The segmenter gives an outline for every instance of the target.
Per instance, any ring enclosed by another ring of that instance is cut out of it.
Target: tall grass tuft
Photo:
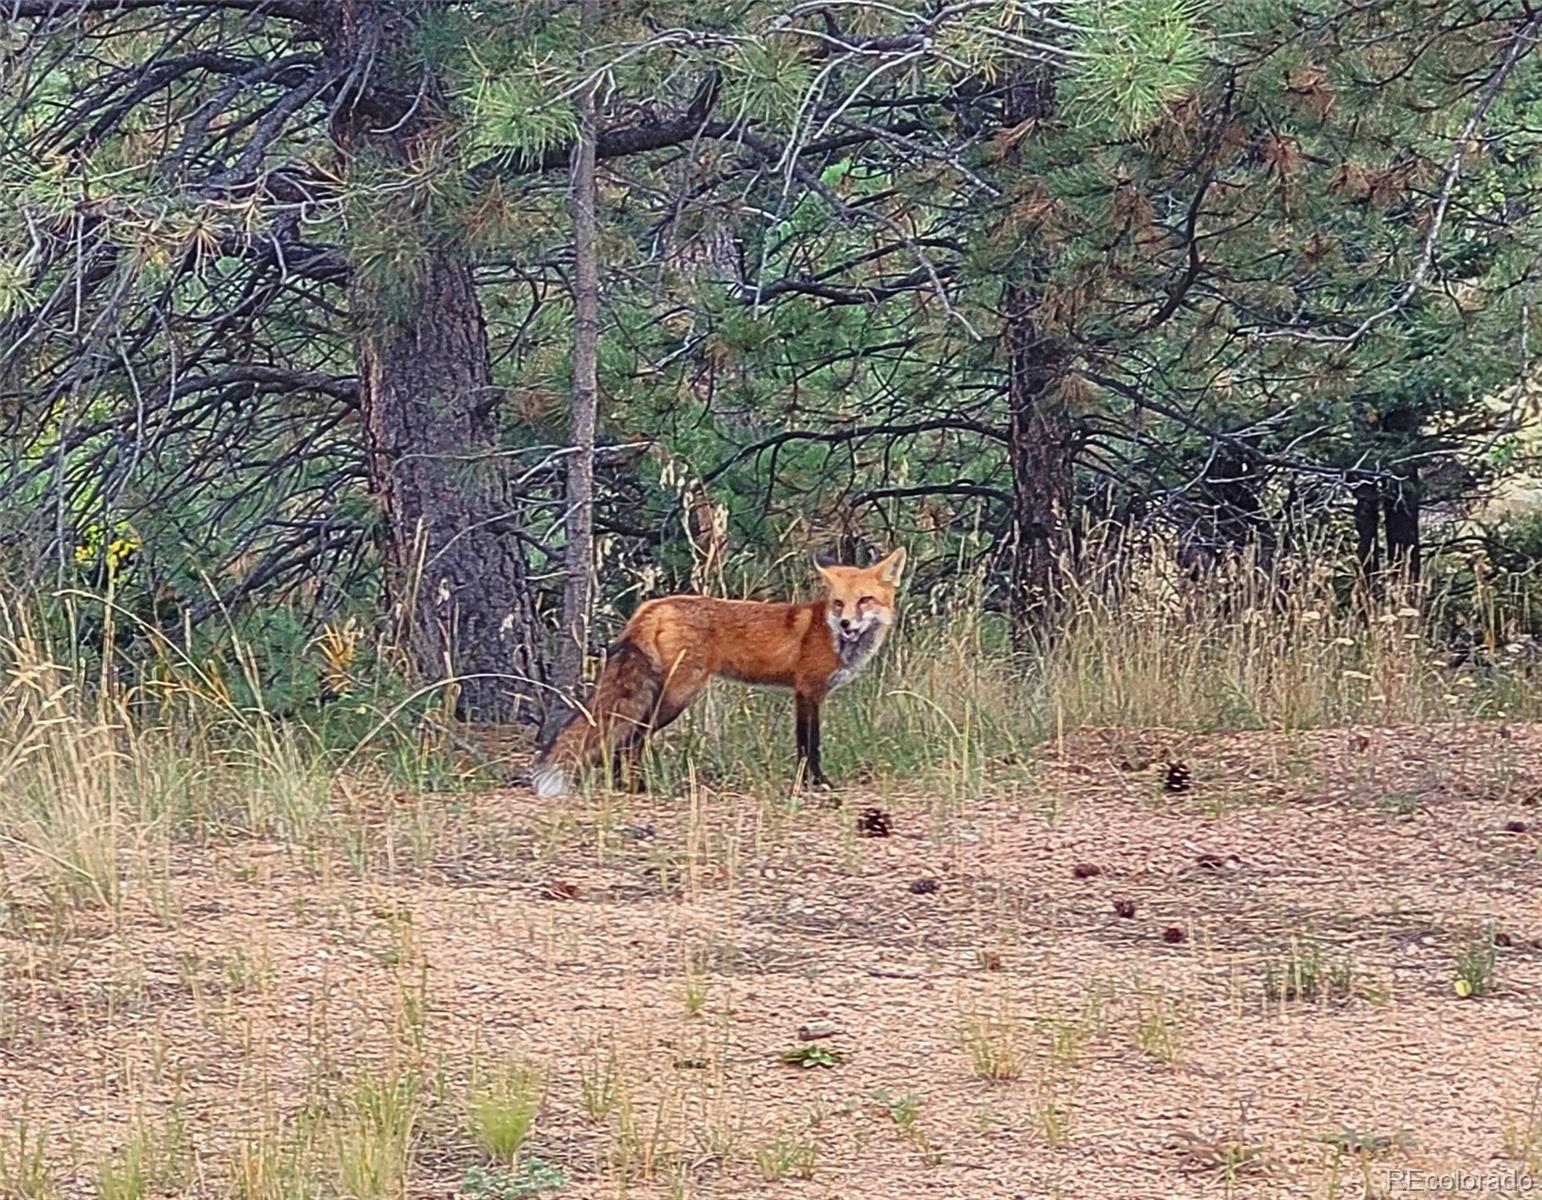
[[[468,1098],[467,1113],[472,1133],[480,1149],[492,1160],[506,1166],[514,1166],[525,1142],[533,1129],[543,1103],[545,1086],[544,1078],[539,1072],[522,1064],[513,1063],[504,1066],[486,1077],[474,1082]]]
[[[1175,554],[1151,554],[1109,577],[1071,583],[1064,631],[1043,654],[1038,690],[1065,726],[1168,727],[1195,730],[1231,728],[1301,729],[1341,723],[1420,721],[1457,716],[1482,700],[1454,692],[1458,677],[1443,671],[1426,638],[1427,623],[1416,594],[1369,603],[1353,597],[1332,556],[1262,565],[1248,556],[1227,561],[1195,580],[1179,571]]]
[[[417,1078],[409,1073],[392,1073],[359,1080],[341,1115],[332,1125],[331,1150],[338,1193],[347,1200],[398,1200],[406,1196],[413,1151],[419,1138],[423,1102]]]
[[[105,685],[80,666],[86,656],[37,635],[26,613],[0,607],[0,857],[11,889],[60,908],[93,907],[117,910],[127,882],[147,874],[173,841],[235,836],[273,837],[304,845],[327,815],[331,780],[323,758],[308,730],[232,704],[211,669],[189,668],[177,681],[153,670],[134,686]]]

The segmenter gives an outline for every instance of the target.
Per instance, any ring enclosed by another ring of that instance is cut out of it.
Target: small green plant
[[[840,1064],[845,1056],[838,1049],[817,1043],[808,1043],[785,1051],[778,1056],[781,1063],[809,1069],[819,1067],[831,1068]]]
[[[1380,796],[1376,803],[1377,809],[1384,814],[1401,817],[1408,817],[1416,814],[1420,807],[1420,797],[1412,792],[1388,792]]]
[[[989,1081],[1008,1081],[1020,1078],[1023,1072],[1022,1036],[1019,1022],[1004,1004],[993,1016],[970,1011],[963,1017],[962,1040],[975,1076]]]
[[[260,992],[265,991],[272,977],[272,964],[265,952],[254,957],[239,946],[222,964],[227,990],[233,993]]]
[[[421,1105],[416,1078],[406,1073],[366,1079],[356,1087],[344,1114],[332,1130],[332,1147],[339,1191],[348,1200],[384,1200],[404,1194],[408,1167],[417,1138]]]
[[[591,1047],[591,1054],[580,1063],[580,1099],[585,1114],[591,1123],[599,1124],[615,1109],[618,1097],[620,1070],[614,1046],[610,1045],[599,1055],[597,1047]]]
[[[95,1188],[98,1200],[142,1200],[148,1192],[147,1148],[142,1132],[136,1131],[124,1146],[100,1160],[96,1168]]]
[[[544,1099],[545,1080],[540,1073],[522,1064],[508,1064],[490,1078],[473,1085],[467,1106],[472,1134],[479,1148],[496,1162],[510,1166],[517,1162],[520,1150],[533,1128]]]
[[[1522,1120],[1518,1122],[1507,1119],[1503,1135],[1504,1153],[1511,1159],[1521,1163],[1533,1172],[1542,1171],[1542,1075],[1534,1081],[1530,1098]]]
[[[1261,1146],[1233,1139],[1223,1144],[1216,1166],[1218,1171],[1228,1184],[1235,1182],[1240,1175],[1261,1172],[1266,1164],[1265,1149]]]
[[[1140,997],[1136,1023],[1135,1038],[1137,1046],[1143,1054],[1160,1062],[1171,1065],[1177,1062],[1181,1055],[1183,1038],[1182,1019],[1179,1003],[1161,994]]]
[[[475,1165],[468,1169],[457,1194],[465,1200],[519,1200],[546,1192],[560,1191],[567,1186],[568,1180],[564,1172],[534,1155],[529,1155],[521,1160],[517,1169],[512,1171],[503,1167]]]
[[[1046,1069],[1039,1079],[1035,1100],[1034,1116],[1040,1132],[1049,1146],[1057,1147],[1065,1144],[1069,1140],[1072,1111],[1069,1103],[1061,1097],[1060,1082],[1054,1069]]]
[[[1469,940],[1460,947],[1456,962],[1454,989],[1457,995],[1463,998],[1477,998],[1490,994],[1496,986],[1497,951],[1492,927],[1487,927],[1480,937]]]
[[[289,1200],[296,1197],[309,1197],[322,1194],[314,1143],[315,1121],[310,1117],[290,1124],[266,1128],[237,1148],[230,1169],[230,1193],[235,1200]]]
[[[1328,1131],[1316,1136],[1313,1140],[1330,1147],[1344,1156],[1360,1159],[1377,1157],[1399,1150],[1410,1149],[1412,1142],[1408,1135],[1401,1131],[1390,1134],[1374,1134],[1348,1127]]]
[[[1084,1045],[1088,1035],[1086,1028],[1074,1018],[1058,1017],[1054,1018],[1041,1018],[1037,1023],[1043,1039],[1050,1067],[1073,1066],[1081,1059]]]
[[[755,1148],[753,1155],[755,1163],[763,1178],[768,1182],[775,1182],[788,1177],[808,1179],[813,1177],[818,1151],[817,1143],[808,1138],[780,1135],[768,1143]]]
[[[122,1147],[99,1160],[94,1174],[98,1200],[136,1200],[149,1195],[176,1194],[191,1178],[190,1147],[180,1111],[174,1105],[162,1122],[154,1127],[139,1122]]]
[[[1298,1001],[1338,1000],[1347,999],[1355,993],[1355,970],[1353,962],[1347,957],[1328,958],[1319,942],[1312,938],[1292,938],[1285,950],[1265,964],[1264,995],[1271,1001]]]
[[[878,1092],[874,1097],[886,1110],[891,1121],[904,1133],[913,1128],[919,1115],[920,1099],[908,1091],[894,1098],[883,1092]]]
[[[53,1200],[58,1194],[57,1185],[45,1158],[46,1140],[42,1130],[33,1133],[26,1118],[22,1117],[15,1126],[14,1133],[0,1134],[0,1196],[8,1200]]]
[[[621,1177],[635,1181],[653,1181],[680,1163],[678,1144],[678,1109],[638,1089],[628,1072],[618,1078],[615,1103],[610,1128],[610,1163]]]
[[[684,1006],[688,1015],[694,1017],[700,1015],[708,1002],[710,987],[708,978],[698,962],[688,960],[685,968],[682,989]]]
[[[900,1133],[920,1154],[924,1162],[934,1166],[940,1164],[944,1157],[942,1151],[933,1145],[919,1123],[921,1100],[912,1093],[906,1092],[894,1098],[885,1092],[877,1092],[873,1098],[885,1108],[891,1121]]]

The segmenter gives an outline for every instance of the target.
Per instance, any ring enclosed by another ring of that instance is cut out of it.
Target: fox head
[[[871,632],[882,636],[893,622],[895,613],[895,596],[906,560],[906,550],[898,548],[867,568],[823,564],[816,558],[815,565],[827,587],[826,618],[837,645],[854,646]]]

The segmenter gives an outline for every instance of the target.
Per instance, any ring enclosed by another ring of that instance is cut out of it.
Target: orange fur
[[[798,755],[813,779],[822,780],[819,750],[819,708],[829,691],[854,677],[878,649],[893,622],[896,594],[904,564],[904,550],[897,550],[869,568],[819,566],[826,595],[807,603],[740,601],[693,595],[672,596],[646,602],[636,611],[606,658],[588,712],[575,714],[537,758],[532,778],[543,795],[566,792],[573,773],[624,753],[639,756],[646,737],[675,720],[716,675],[754,685],[791,688],[796,697]]]

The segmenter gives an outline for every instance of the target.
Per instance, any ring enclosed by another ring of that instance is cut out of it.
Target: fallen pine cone
[[[1115,912],[1119,917],[1128,919],[1133,918],[1136,914],[1136,905],[1134,901],[1126,899],[1121,899],[1113,901],[1113,908]]]
[[[1164,941],[1170,944],[1178,944],[1183,942],[1186,938],[1185,932],[1181,927],[1175,926],[1170,926],[1163,930],[1163,937]]]
[[[891,837],[893,823],[890,815],[883,810],[876,807],[869,807],[860,814],[857,820],[857,832],[863,837]]]
[[[938,891],[940,886],[937,879],[929,877],[914,879],[908,886],[908,890],[913,894],[922,895],[934,894]]]
[[[1096,877],[1102,873],[1102,867],[1089,863],[1079,863],[1073,866],[1072,873],[1074,878],[1081,880]]]
[[[1191,790],[1192,782],[1190,770],[1186,763],[1178,761],[1168,763],[1164,780],[1164,790],[1170,793],[1183,793]]]

